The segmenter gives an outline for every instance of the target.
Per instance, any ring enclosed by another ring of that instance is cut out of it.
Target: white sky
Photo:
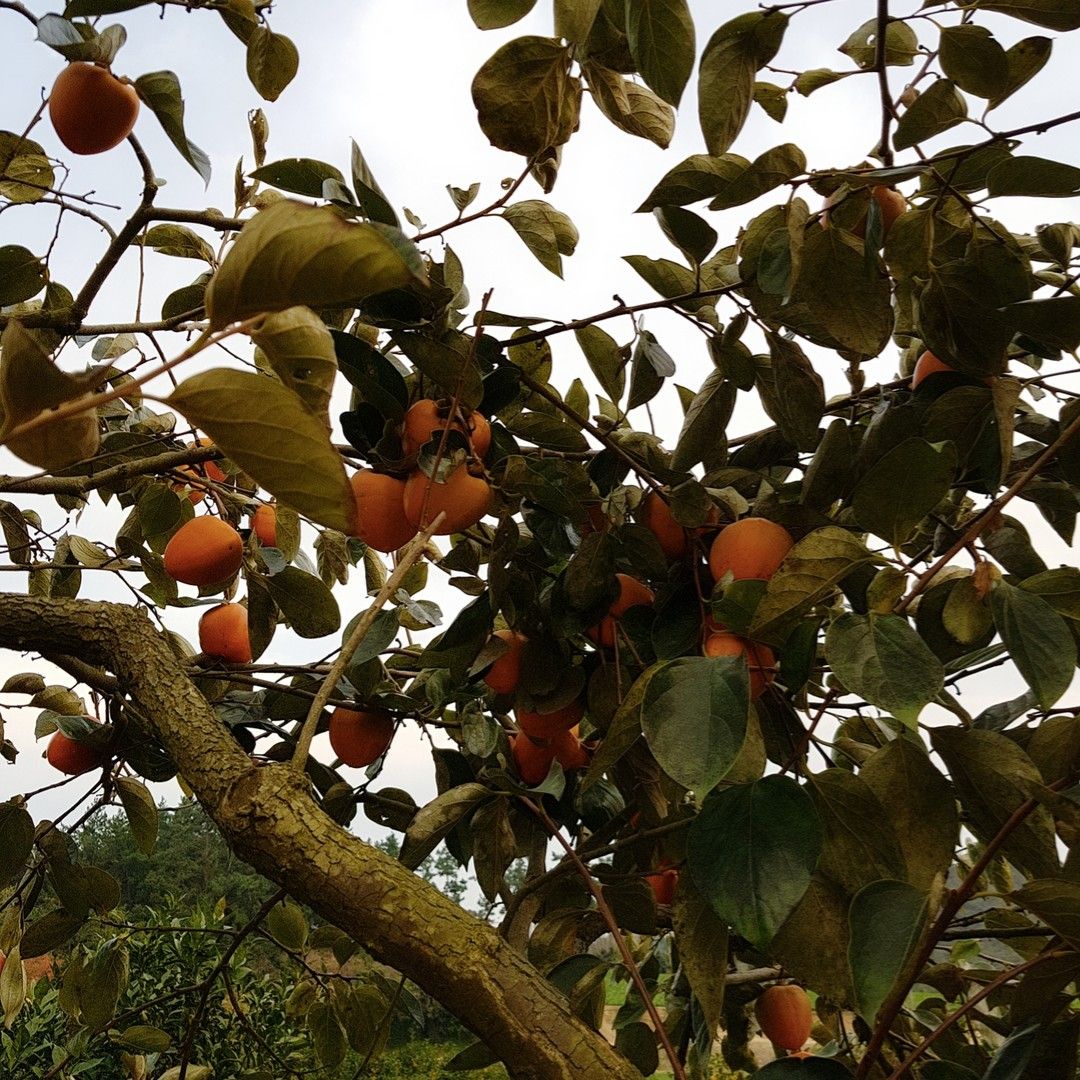
[[[243,47],[211,13],[149,8],[104,18],[127,26],[128,40],[113,68],[131,77],[168,67],[177,72],[185,94],[188,136],[210,154],[215,170],[209,191],[177,154],[145,107],[135,130],[167,185],[158,196],[158,205],[231,211],[233,168],[240,157],[253,167],[245,115],[250,108],[263,107],[271,123],[268,162],[299,155],[329,161],[349,175],[349,139],[355,137],[392,205],[408,207],[431,227],[455,216],[444,186],[483,182],[474,210],[497,198],[500,179],[518,174],[521,159],[489,147],[477,126],[469,88],[474,72],[501,43],[523,34],[551,34],[550,4],[543,0],[526,20],[503,31],[480,33],[468,19],[464,0],[386,0],[359,4],[346,0],[280,0],[272,15],[272,28],[293,38],[300,51],[300,73],[275,104],[262,102],[245,78]],[[569,319],[605,309],[616,293],[633,304],[656,296],[619,257],[634,253],[678,259],[651,216],[632,213],[662,174],[691,153],[702,153],[693,78],[683,101],[675,142],[666,152],[614,129],[585,98],[581,129],[564,149],[561,177],[549,197],[528,181],[517,198],[544,198],[573,218],[582,236],[576,255],[564,261],[564,282],[542,269],[503,221],[485,221],[450,232],[447,238],[463,262],[474,305],[486,289],[494,286],[493,309]],[[864,74],[825,88],[806,99],[790,94],[788,120],[780,127],[757,109],[733,150],[750,158],[788,140],[805,148],[811,168],[856,165],[876,142],[879,124],[876,81]],[[9,11],[0,11],[0,38],[7,46],[0,81],[0,128],[21,132],[64,62],[51,50],[34,42],[31,24]],[[1054,56],[1038,78],[990,117],[994,128],[1005,129],[1068,110],[1060,87],[1074,85],[1080,35],[1058,35],[1005,17],[979,16],[1006,47],[1034,33],[1056,38]],[[873,11],[869,3],[839,0],[795,18],[775,64],[785,69],[852,66],[835,48]],[[65,186],[124,209],[97,208],[117,226],[138,198],[140,174],[127,145],[91,159],[66,154],[45,121],[31,133],[50,153],[66,156],[73,172]],[[696,389],[711,368],[702,339],[680,316],[651,312],[646,323],[679,365],[675,381]],[[22,752],[14,769],[0,765],[0,799],[56,780],[33,741],[33,714],[4,708],[9,733]],[[68,215],[51,263],[54,277],[75,291],[107,240],[91,222]],[[430,756],[412,727],[399,733],[377,786],[404,786],[421,802],[434,791]],[[204,268],[147,252],[143,315],[156,319],[163,297]],[[21,243],[40,253],[49,243],[55,215],[30,206],[0,215],[0,244]],[[994,211],[1018,232],[1043,222],[1080,219],[1077,200],[1010,200]],[[131,253],[94,305],[91,322],[133,318],[136,257]],[[1016,677],[997,671],[965,684],[963,702],[972,713],[1021,691]],[[717,25],[754,5],[749,0],[692,0],[700,50]],[[330,652],[335,639],[306,642],[281,629],[266,657],[301,662]],[[555,383],[564,390],[575,376],[594,386],[570,334],[555,338]],[[1079,127],[1073,124],[1030,141],[1025,152],[1075,161]],[[1025,505],[1024,513],[1050,566],[1077,559]],[[768,195],[756,205],[707,216],[726,245],[749,216],[777,200]],[[652,405],[659,432],[671,446],[682,419],[671,387]],[[111,537],[116,521],[96,505],[69,528],[82,535]],[[743,394],[730,433],[752,431],[768,422],[755,401]],[[817,350],[829,395],[846,392],[842,361]],[[37,818],[66,806],[82,778],[61,792],[36,798],[30,807]],[[361,577],[339,594],[344,621],[365,605]],[[896,377],[896,358],[890,353],[866,366],[868,383]],[[105,575],[84,574],[83,597],[113,595]],[[979,139],[978,133],[961,127],[928,144],[931,149]],[[193,639],[197,612],[169,612],[170,624]],[[43,665],[0,656],[0,674]],[[604,324],[621,343],[631,339],[629,319]],[[431,594],[450,613],[460,594],[440,588]],[[63,519],[49,499],[34,502],[55,524]],[[915,69],[892,69],[893,87],[899,90]],[[22,574],[6,574],[0,586],[24,588]],[[0,468],[24,474],[27,467],[4,456]],[[361,816],[353,827],[367,835],[380,831]],[[918,10],[917,0],[895,1],[896,13]],[[936,41],[928,23],[916,23],[925,41]],[[53,7],[34,0],[27,5],[39,16]],[[759,77],[787,85],[791,76],[763,74]],[[64,361],[83,361],[70,349]]]

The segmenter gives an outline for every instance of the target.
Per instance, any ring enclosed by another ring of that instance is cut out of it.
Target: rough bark
[[[502,1059],[513,1076],[529,1080],[630,1078],[639,1075],[605,1040],[573,1015],[565,997],[490,927],[466,913],[398,863],[338,826],[313,800],[305,781],[284,765],[256,767],[219,722],[164,639],[139,609],[105,602],[43,599],[0,593],[0,647],[41,652],[67,652],[111,671],[174,759],[181,774],[238,856],[356,939],[377,958],[404,974],[451,1011]]]

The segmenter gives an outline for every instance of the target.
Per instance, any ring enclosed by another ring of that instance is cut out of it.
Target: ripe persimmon
[[[650,490],[643,501],[640,514],[640,522],[653,533],[665,555],[670,559],[677,559],[684,556],[688,548],[688,539],[686,530],[676,521],[667,503],[655,490]]]
[[[510,742],[511,753],[517,773],[523,782],[531,787],[540,783],[546,778],[555,755],[551,746],[536,741],[523,733],[511,737]]]
[[[510,630],[497,630],[492,636],[507,643],[509,649],[495,660],[483,677],[486,684],[497,694],[510,694],[515,690],[520,679],[522,655],[527,639],[524,635]]]
[[[928,350],[922,353],[916,362],[909,388],[914,391],[929,376],[940,373],[961,374],[954,368],[940,359],[934,354]],[[979,380],[972,377],[973,382],[980,381],[989,386],[993,380],[988,376]]]
[[[713,541],[709,555],[709,568],[714,580],[719,580],[730,571],[735,580],[753,579],[766,580],[772,577],[793,545],[795,540],[784,527],[768,519],[757,517],[747,517],[723,528]]]
[[[427,527],[442,511],[447,515],[435,531],[435,535],[447,535],[468,529],[486,515],[490,507],[493,490],[484,478],[470,473],[466,465],[461,465],[453,471],[444,483],[437,483],[417,469],[405,483],[403,504],[405,516],[417,529]]]
[[[406,455],[414,454],[440,430],[448,428],[462,432],[468,440],[473,454],[483,458],[491,444],[491,431],[489,421],[478,412],[459,407],[457,416],[451,419],[450,402],[422,399],[413,404],[407,411],[403,422],[402,437],[403,448]]]
[[[394,477],[368,470],[360,470],[350,480],[355,500],[355,522],[353,534],[375,550],[386,553],[395,551],[410,541],[417,533],[417,527],[406,519],[403,506],[405,482]]]
[[[383,755],[391,743],[394,733],[394,722],[391,715],[381,710],[358,711],[338,706],[332,714],[329,725],[330,746],[344,764],[353,767],[367,767]]]
[[[76,61],[64,68],[56,78],[49,96],[49,115],[56,134],[64,145],[75,154],[88,155],[104,152],[116,146],[126,138],[133,129],[140,107],[140,101],[134,86],[117,78],[107,67],[92,63]]]
[[[809,998],[802,988],[794,984],[773,985],[759,996],[755,1003],[755,1016],[764,1035],[775,1045],[790,1051],[799,1051],[809,1038],[813,1024],[812,1012]]]
[[[652,890],[656,904],[670,906],[673,902],[679,875],[678,870],[671,868],[666,868],[652,874],[647,875],[645,879]]]
[[[589,763],[589,754],[584,745],[580,742],[578,727],[574,726],[568,730],[559,732],[551,738],[550,744],[555,758],[565,771],[573,771],[582,769],[587,767]]]
[[[207,655],[235,664],[251,663],[252,655],[248,626],[248,615],[246,607],[236,603],[224,603],[209,609],[201,616],[198,627],[200,648]]]
[[[256,509],[251,518],[251,526],[261,545],[265,547],[277,547],[276,525],[277,517],[276,508],[271,504],[263,504]]]
[[[46,751],[46,757],[50,765],[66,775],[76,776],[102,767],[106,759],[102,750],[98,747],[74,740],[58,730],[49,740]]]
[[[236,528],[216,517],[204,516],[194,518],[182,525],[170,539],[164,551],[164,569],[175,581],[202,587],[224,582],[238,571],[243,561],[243,542]]]
[[[731,656],[745,655],[749,670],[750,698],[755,699],[761,695],[767,684],[773,681],[776,661],[775,655],[770,647],[761,643],[755,643],[728,631],[709,634],[706,639],[703,650],[706,657]]]
[[[870,190],[871,197],[879,208],[882,221],[882,237],[887,236],[897,218],[907,211],[908,205],[906,200],[902,193],[885,185],[876,185]],[[853,230],[854,234],[861,238],[865,237],[867,220],[864,216]]]
[[[600,646],[614,647],[617,621],[632,607],[653,604],[655,597],[653,591],[642,582],[626,574],[620,573],[616,575],[620,589],[618,597],[598,624],[588,630],[589,637]]]
[[[577,725],[584,714],[584,704],[579,698],[552,711],[543,713],[520,709],[515,710],[519,730],[535,739],[551,739]]]

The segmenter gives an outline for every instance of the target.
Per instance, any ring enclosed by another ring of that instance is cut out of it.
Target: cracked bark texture
[[[503,1060],[512,1076],[532,1080],[632,1078],[640,1074],[601,1037],[574,1016],[565,997],[489,926],[465,912],[407,869],[336,824],[311,798],[306,781],[283,764],[256,768],[220,723],[164,639],[140,610],[125,605],[92,601],[44,599],[0,593],[0,647],[26,651],[72,653],[113,673],[170,753],[182,775],[237,856],[360,942],[373,956],[405,975],[452,1012]]]

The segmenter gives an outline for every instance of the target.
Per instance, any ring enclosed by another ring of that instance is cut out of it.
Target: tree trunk
[[[74,654],[115,674],[125,692],[169,752],[183,777],[238,856],[358,941],[373,956],[402,973],[447,1008],[504,1061],[511,1075],[531,1080],[632,1078],[640,1074],[601,1037],[573,1015],[566,998],[489,926],[459,908],[422,879],[336,824],[312,799],[307,782],[284,765],[255,766],[217,718],[165,640],[140,610],[125,605],[0,594],[0,647]]]

